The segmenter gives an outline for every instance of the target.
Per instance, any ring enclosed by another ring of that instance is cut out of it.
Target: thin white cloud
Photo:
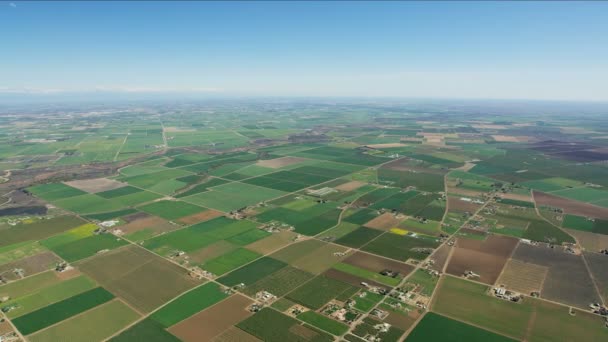
[[[13,8],[16,8],[17,6],[17,4],[13,2],[10,2],[8,5]]]

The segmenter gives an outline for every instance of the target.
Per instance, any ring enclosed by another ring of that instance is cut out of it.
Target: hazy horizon
[[[600,2],[321,2],[42,2],[13,1],[0,3],[0,25],[3,29],[4,58],[0,68],[0,99],[47,97],[108,95],[140,97],[160,94],[202,97],[256,97],[260,96],[437,98],[608,101],[602,81],[608,77],[608,3]]]

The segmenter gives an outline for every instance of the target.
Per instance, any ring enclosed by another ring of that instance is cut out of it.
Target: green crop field
[[[5,307],[16,304],[17,308],[8,312],[7,316],[11,318],[19,317],[31,312],[42,308],[55,302],[58,302],[94,288],[97,286],[91,279],[85,276],[80,276],[44,287],[30,294],[3,302],[1,306]]]
[[[348,330],[348,326],[344,324],[332,319],[317,313],[313,311],[307,311],[297,316],[297,318],[315,327],[335,335],[339,336],[343,334]]]
[[[288,316],[282,314],[270,308],[266,308],[238,324],[237,327],[262,340],[271,342],[292,341],[300,341],[303,339],[297,334],[292,331],[292,327],[299,324],[297,320]],[[310,337],[305,340],[313,342],[333,341],[331,335],[313,330],[304,326],[300,328],[301,332],[300,334],[304,333]]]
[[[228,297],[228,294],[222,292],[218,285],[214,283],[207,283],[192,290],[180,296],[168,304],[152,314],[150,318],[159,323],[166,328],[171,326],[212,305]]]
[[[353,288],[351,285],[323,276],[317,276],[317,277],[297,288],[288,294],[287,298],[313,309],[320,309],[325,304],[345,292],[349,291]]]
[[[268,276],[286,266],[287,264],[275,259],[268,257],[263,257],[265,258],[258,259],[232,272],[225,276],[218,279],[218,282],[227,286],[233,286],[242,283],[246,285],[250,285],[267,276]]]
[[[427,313],[417,326],[407,338],[406,341],[410,342],[425,341],[462,341],[481,342],[490,341],[503,342],[516,341],[516,340],[474,327],[470,325],[453,320],[443,316],[432,313]]]
[[[140,316],[125,304],[119,301],[115,300],[94,308],[80,315],[64,321],[28,337],[29,341],[42,342],[49,342],[61,340],[68,336],[75,341],[100,341],[104,340],[133,322]]]
[[[103,288],[99,287],[76,295],[16,318],[12,320],[14,325],[24,334],[27,335],[64,320],[108,301],[114,298],[112,294]]]
[[[182,217],[187,216],[204,211],[205,209],[199,206],[188,203],[181,201],[168,201],[164,200],[142,206],[138,208],[138,209],[160,217],[164,218],[168,220],[174,220]]]

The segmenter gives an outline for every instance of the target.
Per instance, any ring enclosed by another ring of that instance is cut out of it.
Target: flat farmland
[[[114,211],[121,209],[125,206],[122,204],[106,199],[95,194],[83,194],[85,195],[76,196],[51,202],[58,207],[80,214],[87,214]]]
[[[434,313],[427,313],[405,340],[409,342],[436,341],[460,341],[481,342],[490,341],[503,342],[516,341],[516,340],[484,330],[475,327]]]
[[[94,288],[97,286],[91,279],[82,275],[67,280],[44,287],[30,294],[3,302],[2,306],[8,306],[14,304],[18,304],[17,308],[10,311],[5,314],[10,318],[15,318],[37,310],[47,306],[53,303],[58,302]]]
[[[608,219],[608,208],[601,207],[591,204],[561,197],[542,192],[534,191],[533,193],[533,197],[538,206],[546,206],[559,208],[563,209],[564,213],[587,217],[592,217],[604,219]]]
[[[376,256],[372,254],[360,252],[356,252],[356,253],[346,258],[343,262],[351,265],[363,268],[376,273],[379,273],[384,270],[388,270],[397,271],[402,277],[408,274],[415,268],[412,266],[404,263],[389,259]]]
[[[79,269],[129,304],[142,312],[149,312],[181,293],[195,286],[198,282],[188,276],[187,271],[136,246],[130,246],[108,252],[87,260],[79,265]]]
[[[39,309],[18,317],[12,320],[13,323],[22,334],[27,335],[55,324],[109,301],[115,297],[112,294],[100,287],[92,289]]]
[[[219,276],[250,262],[260,257],[262,255],[244,248],[237,248],[207,261],[201,265],[201,268],[214,274]]]
[[[342,294],[343,292],[350,291],[352,287],[349,284],[333,279],[321,275],[316,277],[310,281],[297,288],[288,294],[286,297],[291,300],[299,303],[313,309],[319,309],[328,302]]]
[[[291,231],[279,231],[281,232],[273,233],[267,237],[252,243],[247,246],[247,248],[253,251],[257,252],[261,254],[267,254],[278,249],[283,247],[294,241],[297,235],[297,234]]]
[[[532,263],[528,263],[512,259],[507,262],[507,263],[502,273],[496,283],[500,285],[505,285],[508,289],[529,295],[533,292],[540,292],[542,290],[543,284],[548,272],[548,268],[544,266],[540,266]]]
[[[212,341],[215,342],[257,342],[261,341],[261,340],[234,326],[229,328],[221,334],[216,336]]]
[[[166,233],[179,228],[179,226],[171,223],[168,221],[159,217],[153,216],[149,216],[137,219],[117,227],[119,229],[123,232],[126,237],[134,241],[155,236],[159,234]]]
[[[78,316],[62,322],[38,333],[28,336],[28,340],[35,342],[44,342],[61,341],[68,335],[71,341],[101,341],[109,337],[113,334],[139,318],[138,314],[122,302],[114,299],[113,301],[99,306]]]
[[[169,328],[169,332],[176,336],[181,340],[186,342],[206,340],[210,340],[217,336],[232,326],[252,315],[246,308],[253,303],[251,300],[239,294],[235,294],[230,297],[215,305],[206,310],[202,311],[179,323]]]
[[[269,308],[264,308],[259,312],[238,324],[237,327],[262,340],[271,342],[294,341],[310,341],[315,342],[332,341],[334,340],[332,336],[323,332],[311,328],[305,325],[300,325],[299,321]]]
[[[287,194],[285,192],[248,184],[239,182],[233,182],[214,187],[208,191],[182,198],[186,201],[206,207],[215,209],[226,212],[246,207],[264,201]]]
[[[210,245],[220,240],[226,239],[257,228],[254,222],[243,220],[239,221],[226,218],[227,217],[219,217],[212,220],[203,222],[178,230],[149,239],[144,241],[143,246],[160,254],[166,254],[176,250],[187,252],[194,252],[197,250]]]
[[[43,288],[59,283],[62,280],[55,271],[46,271],[23,279],[0,286],[0,297],[19,298],[36,292]]]
[[[314,274],[318,274],[328,269],[335,264],[339,262],[347,256],[346,252],[346,248],[331,244],[327,244],[317,249],[312,253],[299,258],[290,264],[300,269]]]
[[[541,297],[581,308],[587,308],[590,303],[594,303],[599,301],[599,296],[595,289],[592,280],[580,255],[574,255],[555,248],[549,248],[542,246],[534,246],[526,244],[520,244],[515,251],[512,258],[519,261],[543,266],[548,268],[548,272],[544,282],[541,293]]]
[[[518,240],[513,238],[495,235],[490,235],[484,241],[459,238],[447,268],[446,272],[456,276],[463,276],[465,271],[472,271],[476,273],[480,276],[478,280],[487,284],[494,284],[512,252],[518,243]]]
[[[170,201],[164,200],[156,202],[139,207],[138,209],[163,218],[169,220],[175,220],[184,217],[199,213],[205,211],[206,209],[199,206],[188,203],[181,201]]]
[[[441,279],[430,311],[471,324],[521,340],[525,337],[526,330],[533,313],[533,306],[527,298],[521,303],[514,303],[491,297],[488,293],[489,287],[462,279],[447,276]]]
[[[402,236],[390,233],[385,233],[364,246],[362,250],[369,252],[397,260],[402,261],[406,261],[411,258],[419,260],[425,259],[428,253],[420,252],[420,248],[426,249],[427,248],[433,249],[439,246],[438,240],[434,238],[430,238],[422,236],[413,237],[407,236]]]
[[[396,227],[402,221],[395,217],[392,213],[387,212],[375,218],[368,222],[364,225],[365,227],[388,231],[392,228]]]
[[[225,299],[229,296],[222,291],[218,285],[214,283],[207,283],[182,295],[152,314],[150,318],[161,324],[165,328],[169,327]]]
[[[246,287],[245,293],[251,296],[255,296],[256,293],[260,291],[267,291],[279,297],[284,295],[291,291],[295,288],[314,277],[312,274],[290,266],[287,266],[256,282]]]
[[[238,284],[243,283],[247,286],[253,284],[259,280],[287,266],[287,264],[281,261],[268,257],[263,257],[252,262],[240,268],[217,280],[220,283],[230,287]]]
[[[86,223],[87,222],[75,216],[58,216],[51,218],[38,220],[32,223],[22,223],[10,228],[0,230],[0,247],[6,246],[17,243],[33,240],[40,240],[46,238],[55,234],[63,232]]]
[[[115,189],[121,188],[126,186],[126,184],[113,180],[106,178],[95,178],[97,179],[78,180],[65,182],[65,184],[83,191],[90,193],[96,193],[114,190]]]
[[[604,300],[604,302],[608,302],[608,259],[604,254],[585,252],[584,256],[589,266],[590,271],[599,289],[601,295]]]
[[[150,318],[146,318],[127,329],[108,341],[117,342],[143,341],[150,342],[178,342],[182,341],[163,328],[160,324]]]
[[[359,227],[353,231],[335,240],[335,243],[349,247],[355,248],[359,248],[367,244],[371,241],[375,239],[383,233],[375,229],[367,228],[363,227]]]
[[[62,260],[51,252],[43,252],[38,254],[8,263],[0,265],[0,273],[5,281],[17,280],[23,277],[35,274],[55,268],[53,267]],[[22,276],[19,276],[13,271],[17,269],[23,270],[21,271]]]

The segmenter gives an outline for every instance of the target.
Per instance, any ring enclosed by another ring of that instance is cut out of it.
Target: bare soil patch
[[[211,341],[216,342],[253,342],[262,341],[257,338],[236,327],[233,326],[216,337]]]
[[[178,228],[178,226],[174,225],[167,221],[161,218],[154,216],[150,216],[145,218],[136,220],[116,228],[122,230],[124,234],[129,234],[145,229],[150,229],[158,233],[165,232]]]
[[[0,325],[0,335],[3,335],[9,333],[13,331],[13,329],[11,325],[8,321],[9,320],[4,320],[4,322],[1,322]]]
[[[22,278],[13,270],[20,269],[23,271],[23,276],[27,276],[53,269],[56,264],[62,261],[60,258],[51,252],[45,252],[12,262],[4,264],[0,266],[0,273],[5,280],[17,280]]]
[[[588,251],[594,252],[598,252],[604,249],[608,249],[608,235],[602,234],[593,233],[579,230],[568,229],[564,229],[567,233],[573,236],[580,245]]]
[[[372,286],[376,286],[376,287],[388,289],[386,285],[367,279],[360,277],[355,276],[335,269],[331,269],[323,273],[326,277],[330,278],[361,288],[367,288],[361,284],[366,283]]]
[[[376,229],[387,231],[396,226],[402,221],[394,217],[392,213],[387,212],[375,218],[368,222],[363,226]]]
[[[595,253],[589,253],[585,252],[584,255],[590,270],[602,296],[604,303],[608,303],[608,256],[603,254]]]
[[[506,193],[507,194],[502,194],[501,197],[505,199],[509,199],[522,201],[533,202],[533,197],[532,199],[531,195],[524,194]]]
[[[253,314],[245,309],[253,302],[251,300],[239,294],[235,294],[221,302],[169,328],[168,330],[183,341],[188,342],[209,341],[222,333],[235,324],[252,315]]]
[[[199,250],[192,253],[188,253],[190,263],[200,263],[214,258],[238,248],[239,247],[224,240],[219,241]]]
[[[275,169],[299,163],[307,160],[308,159],[297,157],[283,157],[279,158],[266,160],[258,160],[257,165],[264,167],[273,168]]]
[[[331,244],[327,244],[314,250],[314,252],[299,258],[292,263],[293,266],[300,269],[314,274],[318,274],[326,270],[336,263],[341,261],[347,256],[341,254],[346,252],[349,248]],[[335,255],[335,253],[339,253],[339,255]]]
[[[349,264],[375,272],[380,272],[387,269],[394,271],[398,271],[402,276],[409,274],[414,268],[413,266],[397,261],[384,258],[370,254],[361,252],[357,252],[343,261]]]
[[[337,190],[344,191],[346,192],[355,190],[367,184],[365,182],[357,181],[351,181],[337,186],[334,188]]]
[[[222,212],[210,209],[206,211],[181,218],[176,221],[183,224],[189,225],[212,219],[223,215],[223,213]]]
[[[599,301],[599,297],[587,269],[581,256],[564,252],[561,248],[551,248],[544,246],[534,246],[522,243],[518,246],[513,255],[513,259],[542,266],[549,268],[541,293],[541,297],[581,308],[587,309],[588,305]]]
[[[416,313],[411,315],[399,314],[400,313],[390,312],[389,314],[383,321],[404,331],[408,330],[415,322],[417,318],[411,316],[419,316],[416,310],[412,310],[411,313]]]
[[[529,295],[533,292],[540,292],[545,278],[548,272],[548,268],[547,267],[511,259],[504,268],[503,272],[497,282],[496,284],[505,285],[508,289]]]
[[[539,206],[541,205],[562,208],[565,213],[582,216],[589,217],[608,219],[608,208],[605,208],[582,202],[572,200],[549,194],[541,192],[535,191],[533,193],[534,199]]]
[[[447,261],[452,248],[454,248],[446,244],[444,244],[438,249],[434,253],[431,258],[434,262],[432,268],[434,270],[441,273],[443,272],[443,269]]]
[[[115,189],[127,186],[127,184],[118,181],[105,178],[98,178],[94,179],[82,180],[77,180],[65,182],[65,184],[73,187],[90,193],[94,193],[106,191]]]
[[[95,280],[102,286],[121,298],[131,306],[144,313],[151,312],[159,306],[200,283],[188,275],[188,271],[142,248],[131,245],[124,248],[115,249],[86,260],[77,266],[80,270]]]
[[[152,217],[152,215],[144,212],[138,212],[129,215],[123,216],[122,219],[128,223],[141,219],[145,218]]]
[[[466,201],[461,199],[460,197],[448,196],[448,207],[451,212],[453,211],[462,212],[462,213],[467,212],[473,213],[477,211],[482,205],[474,203],[471,201]]]
[[[490,235],[483,241],[461,238],[457,239],[456,248],[453,253],[446,271],[448,273],[457,276],[462,276],[467,271],[471,271],[479,275],[478,281],[491,285],[495,283],[502,270],[513,250],[518,243],[518,239],[501,236]]]
[[[291,231],[281,231],[281,232],[273,234],[265,238],[248,245],[247,248],[258,253],[263,254],[267,254],[272,252],[276,250],[281,247],[285,246],[294,241],[297,234]]]

